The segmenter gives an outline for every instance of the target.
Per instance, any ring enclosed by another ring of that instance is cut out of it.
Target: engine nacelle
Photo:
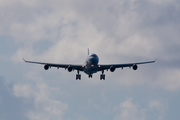
[[[45,70],[48,70],[49,69],[49,65],[46,64],[44,67]]]
[[[138,67],[135,63],[133,66],[133,70],[137,70],[138,68]]]
[[[70,66],[67,68],[69,72],[70,72],[74,69]]]
[[[110,69],[111,72],[114,72],[115,71],[115,67],[111,66]]]

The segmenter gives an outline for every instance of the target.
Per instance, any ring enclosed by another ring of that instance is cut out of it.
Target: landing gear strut
[[[101,79],[105,80],[105,77],[104,70],[102,70],[102,74],[100,76],[100,80],[103,80]]]
[[[77,73],[76,76],[76,80],[79,80],[77,79],[81,80],[81,74],[79,74],[79,70],[77,70],[78,75]]]

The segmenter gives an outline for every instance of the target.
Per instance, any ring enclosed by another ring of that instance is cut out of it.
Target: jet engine
[[[111,66],[110,69],[111,72],[114,72],[115,71],[115,67]]]
[[[49,69],[49,65],[46,64],[44,67],[45,70],[48,70]]]
[[[138,67],[135,63],[133,66],[133,70],[137,70],[138,68]]]
[[[67,68],[69,72],[71,72],[73,68],[70,66]]]

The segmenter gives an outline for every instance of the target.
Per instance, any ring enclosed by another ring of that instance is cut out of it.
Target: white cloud
[[[30,111],[27,115],[30,119],[31,120],[49,120],[53,119],[56,120],[62,120],[62,119],[64,113],[64,109],[65,111],[67,109],[67,105],[63,104],[59,101],[51,100],[47,100],[44,102],[43,100],[41,100],[45,103],[41,105],[36,105],[36,110],[32,111]]]
[[[149,102],[149,106],[151,109],[155,109],[159,112],[164,113],[167,109],[168,107],[166,101],[162,100],[152,100]]]
[[[168,4],[173,3],[176,1],[174,0],[150,0],[150,2],[151,2],[158,5]]]
[[[153,111],[153,112],[157,114],[153,114],[153,119],[162,120],[164,118],[164,114],[167,112],[168,108],[167,102],[164,100],[163,99],[159,100],[157,99],[151,100],[147,103],[148,107],[144,108],[138,104],[134,104],[132,98],[129,98],[127,99],[123,102],[118,105],[120,106],[115,107],[115,109],[113,110],[120,112],[115,116],[114,120],[121,120],[119,119],[126,120],[133,120],[131,119],[138,120],[147,120],[151,119],[147,117],[148,115],[152,116],[151,112]]]
[[[26,99],[32,99],[34,103],[34,110],[30,110],[27,114],[27,117],[31,120],[52,120],[50,119],[58,120],[62,119],[62,117],[67,109],[68,107],[69,106],[65,103],[62,103],[61,101],[54,99],[53,95],[51,94],[57,93],[61,93],[58,88],[54,88],[50,87],[46,84],[44,83],[40,83],[42,84],[37,84],[35,88],[32,87],[32,86],[24,84],[18,85],[14,85],[14,92],[15,96],[20,97],[22,97]]]
[[[32,90],[30,85],[26,84],[26,85],[17,84],[13,86],[15,87],[13,88],[14,90],[14,95],[18,97],[21,97],[28,98],[32,97],[33,93],[33,90]]]
[[[120,113],[115,116],[114,120],[133,120],[131,119],[136,120],[145,120],[145,111],[144,109],[140,109],[139,105],[137,104],[133,104],[132,102],[132,98],[130,98],[128,99],[122,103],[117,107],[116,106],[115,110],[120,110]]]
[[[165,118],[163,117],[168,108],[167,102],[164,100],[151,100],[149,103],[149,105],[150,109],[154,110],[155,109],[158,113],[157,120],[162,120]]]
[[[59,54],[63,54],[62,50],[66,50],[68,52],[64,47],[68,48],[69,50],[74,49],[70,52],[81,51],[90,47],[96,50],[96,51],[100,51],[104,48],[103,52],[110,51],[116,51],[120,54],[133,55],[137,55],[141,54],[141,56],[148,57],[153,53],[161,48],[159,43],[154,34],[153,37],[147,38],[147,34],[142,33],[141,26],[145,24],[145,16],[139,13],[137,9],[133,9],[132,5],[140,4],[139,1],[130,0],[126,1],[122,0],[118,5],[118,1],[113,1],[109,6],[109,2],[105,3],[104,2],[102,6],[98,6],[95,2],[91,2],[90,7],[86,12],[82,10],[86,4],[89,3],[88,1],[81,1],[81,3],[76,4],[72,1],[65,2],[59,1],[53,1],[50,3],[46,1],[43,5],[44,7],[49,6],[50,11],[47,11],[45,15],[42,8],[40,14],[35,13],[33,20],[25,24],[18,21],[12,27],[12,36],[16,36],[15,38],[23,40],[21,41],[26,41],[26,43],[33,43],[44,39],[48,39],[58,45],[54,45],[47,51],[51,50],[49,54],[59,52]],[[89,12],[94,10],[98,13]],[[128,8],[119,9],[124,6]],[[37,4],[41,4],[41,1],[38,1]],[[59,50],[54,48],[62,48]],[[144,50],[147,52],[143,54]],[[155,13],[154,9],[152,12]],[[100,32],[97,30],[100,29]]]
[[[179,82],[180,75],[180,71],[179,69],[175,69],[170,68],[166,69],[160,72],[159,75],[158,81],[157,81],[153,84],[156,86],[161,86],[161,87],[166,89],[168,90],[175,91],[180,89],[180,80]]]
[[[11,85],[7,83],[6,78],[0,75],[0,120],[13,120],[11,119],[18,120],[28,120],[26,116],[24,115],[27,111],[27,109],[26,105],[27,105],[23,100],[18,98],[13,95],[12,91],[12,87]]]

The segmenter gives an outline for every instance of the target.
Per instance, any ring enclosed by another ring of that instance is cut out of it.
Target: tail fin
[[[88,56],[89,54],[89,47],[88,49]]]

